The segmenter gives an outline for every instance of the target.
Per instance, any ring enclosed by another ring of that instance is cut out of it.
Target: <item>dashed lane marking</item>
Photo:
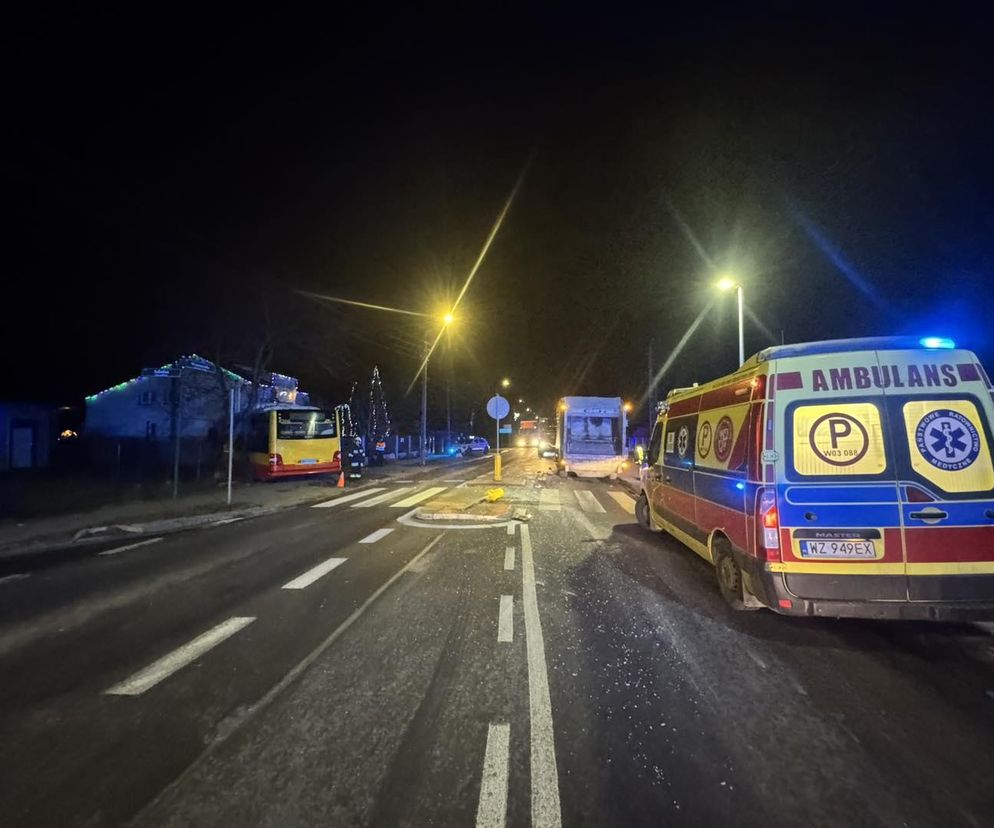
[[[513,596],[509,595],[501,595],[500,597],[497,640],[500,644],[513,641]]]
[[[489,724],[482,770],[480,793],[476,821],[476,828],[504,828],[506,819],[508,785],[509,745],[509,724],[505,723]]]
[[[551,709],[551,701],[543,636],[538,608],[535,576],[529,526],[522,523],[521,534],[523,587],[523,602],[527,658],[530,720],[531,794],[532,825],[536,828],[559,828],[561,824],[561,811]]]
[[[110,556],[118,554],[122,552],[156,543],[162,541],[163,537],[161,536],[117,547],[99,552],[97,556]]]
[[[305,572],[282,587],[283,589],[296,590],[304,589],[346,561],[346,558],[331,558]]]
[[[1,577],[0,578],[0,584],[7,582],[11,582],[25,579],[30,577],[30,573],[16,573]]]
[[[432,487],[421,492],[415,494],[398,502],[391,504],[392,508],[408,508],[416,505],[446,490],[447,487],[442,486],[440,487]]]
[[[331,500],[313,504],[311,508],[327,508],[363,498],[378,492],[384,491],[384,487],[375,487],[335,498]]]
[[[387,501],[403,495],[415,490],[416,486],[401,487],[376,496],[368,500],[353,504],[351,508],[369,508],[378,505]]]
[[[515,524],[512,522],[507,525],[507,536],[514,536],[515,532]]]
[[[587,512],[602,513],[606,511],[591,491],[587,490],[576,490],[575,494],[582,510]]]
[[[635,502],[629,495],[619,492],[608,492],[609,496],[613,498],[617,504],[629,514],[634,516],[635,512]]]
[[[382,528],[375,531],[358,542],[361,544],[370,544],[375,543],[388,535],[395,530],[391,527],[386,528]]]
[[[177,671],[191,663],[255,620],[255,617],[232,617],[211,629],[104,692],[108,695],[120,695],[133,696],[142,694]]]
[[[514,569],[515,555],[515,546],[507,546],[505,551],[504,568],[505,571]]]

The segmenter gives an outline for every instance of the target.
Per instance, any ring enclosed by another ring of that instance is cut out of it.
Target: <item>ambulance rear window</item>
[[[799,404],[790,408],[792,464],[795,475],[805,477],[874,476],[882,474],[887,468],[887,460],[880,408],[875,402],[861,400],[826,404]]]
[[[967,399],[947,399],[914,399],[905,401],[901,408],[911,465],[914,472],[932,484],[949,493],[986,492],[994,488],[994,470],[983,421],[974,401]]]

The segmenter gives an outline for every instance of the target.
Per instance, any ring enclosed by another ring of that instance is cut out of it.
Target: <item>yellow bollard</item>
[[[497,482],[501,481],[501,458],[498,452],[494,456],[494,481]]]

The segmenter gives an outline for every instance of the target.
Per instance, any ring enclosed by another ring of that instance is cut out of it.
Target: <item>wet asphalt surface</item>
[[[531,518],[516,527],[448,528],[417,525],[403,501],[428,489],[471,482],[487,463],[442,467],[411,483],[381,482],[383,491],[326,508],[301,507],[265,517],[176,535],[112,555],[71,559],[0,584],[0,794],[4,825],[472,825],[555,825],[835,825],[982,826],[994,821],[994,639],[991,627],[785,618],[766,611],[735,613],[721,601],[710,566],[674,540],[636,527],[624,489],[612,483],[549,477],[549,464],[518,450],[505,457],[508,496]],[[132,696],[106,692],[133,682],[163,658],[175,669]],[[194,641],[234,620],[239,630],[177,666]],[[344,559],[323,574],[313,574],[332,558]]]

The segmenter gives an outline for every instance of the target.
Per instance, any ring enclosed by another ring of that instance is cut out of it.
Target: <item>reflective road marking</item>
[[[233,617],[223,622],[106,691],[110,695],[140,695],[181,668],[189,664],[255,620],[255,617]]]
[[[515,552],[515,547],[511,546],[507,546],[505,551],[504,568],[506,570],[514,570]]]
[[[561,812],[551,710],[551,703],[543,636],[538,609],[535,577],[529,528],[527,524],[521,524],[523,588],[523,602],[527,657],[530,719],[531,757],[531,791],[532,825],[536,828],[559,828],[561,824]]]
[[[98,556],[109,556],[118,554],[118,553],[156,543],[164,539],[162,536],[141,541],[106,550],[98,553]]]
[[[634,515],[635,511],[635,502],[630,496],[624,493],[616,492],[608,492],[609,496],[613,498],[629,515]]]
[[[588,490],[576,490],[575,494],[580,504],[580,507],[585,511],[603,513],[606,511],[596,498],[592,492]]]
[[[331,558],[322,563],[305,572],[282,587],[284,589],[298,590],[305,588],[347,560],[344,558]]]
[[[352,508],[368,508],[382,503],[415,490],[416,486],[401,487],[353,505]]]
[[[509,723],[489,725],[482,771],[481,785],[476,822],[477,828],[501,828],[505,827],[508,784]]]
[[[539,493],[539,506],[540,510],[553,511],[561,511],[561,506],[559,492],[554,489],[541,489]]]
[[[370,544],[374,543],[393,532],[394,528],[380,528],[358,542],[362,544]]]
[[[498,642],[511,642],[513,639],[513,596],[509,595],[502,595],[500,598],[498,628],[498,634],[497,638]]]
[[[395,508],[405,508],[414,506],[446,490],[447,487],[433,487],[418,493],[391,505]]]
[[[312,508],[326,508],[363,498],[375,493],[383,491],[383,487],[374,487],[355,493],[338,497],[337,498],[312,505]]]

